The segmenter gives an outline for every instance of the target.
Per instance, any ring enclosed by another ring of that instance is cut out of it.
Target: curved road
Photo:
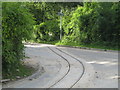
[[[88,63],[92,64],[93,68],[94,66],[95,72],[95,76],[93,81],[92,82],[94,85],[95,86],[90,88],[118,88],[118,52],[108,52],[104,51],[90,50],[81,49],[71,48],[59,48],[62,50],[68,52],[73,55],[78,56],[76,57],[82,58],[86,60],[86,63]]]
[[[39,65],[44,67],[45,71],[41,76],[41,73],[40,72],[36,72],[36,74],[27,78],[13,82],[12,82],[2,86],[6,88],[87,88],[118,88],[118,53],[116,52],[108,52],[102,51],[88,50],[64,47],[57,47],[52,45],[42,44],[26,44],[28,45],[24,45],[27,47],[25,51],[27,56],[29,56],[31,60],[29,62],[33,63],[37,63]],[[32,80],[31,81],[28,79],[32,78]]]

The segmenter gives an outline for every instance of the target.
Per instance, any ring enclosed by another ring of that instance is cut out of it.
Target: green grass
[[[117,48],[119,47],[115,46],[108,46],[99,44],[93,43],[94,44],[83,45],[83,46],[91,48],[93,48],[103,49],[107,50],[120,50],[120,49]]]
[[[6,72],[3,72],[2,74],[2,78],[5,79],[10,79],[13,80],[11,79],[15,80],[17,79],[16,76],[18,76],[22,78],[32,75],[35,71],[35,69],[28,66],[24,65],[21,64],[18,69],[14,69],[9,72],[10,73]],[[17,71],[18,70],[20,71]]]
[[[118,46],[116,45],[117,46],[113,45],[112,45],[108,43],[102,42],[98,42],[89,44],[85,44],[81,43],[80,44],[76,43],[68,42],[70,43],[66,43],[56,40],[58,41],[53,41],[49,42],[43,41],[37,42],[40,43],[48,44],[57,45],[63,45],[72,46],[83,47],[94,48],[108,50],[115,50],[120,50],[120,49],[118,49]]]
[[[96,42],[98,43],[85,44],[81,43],[82,44],[74,43],[69,42],[71,43],[63,43],[59,42],[55,44],[58,45],[63,45],[72,46],[83,47],[94,48],[107,50],[120,50],[120,49],[118,49],[118,46],[111,46],[113,45],[109,46],[111,45],[106,45],[103,43],[102,42],[100,43]]]

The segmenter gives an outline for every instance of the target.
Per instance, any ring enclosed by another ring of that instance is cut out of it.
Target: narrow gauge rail
[[[69,73],[70,69],[70,64],[68,60],[61,55],[57,53],[49,47],[48,47],[50,50],[62,58],[66,61],[67,61],[68,65],[68,69],[66,74],[60,79],[55,83],[48,88],[51,88],[52,87],[59,82],[65,77],[67,77],[65,76]]]
[[[78,79],[78,80],[77,79],[75,83],[72,84],[74,85],[70,85],[72,86],[68,89],[74,88],[73,87],[77,82],[79,82],[79,81],[82,77],[84,75],[85,69],[85,68],[82,62],[78,59],[67,53],[62,50],[61,50],[57,48],[54,48],[65,54],[76,60],[82,65],[83,69],[83,71],[81,75]],[[65,60],[66,60],[69,66],[67,73],[59,80],[55,83],[48,88],[50,88],[57,84],[59,82],[67,76],[70,71],[70,66],[71,68],[69,61],[64,57],[53,50],[49,47],[48,47],[50,50]]]
[[[82,62],[78,59],[67,53],[62,50],[61,50],[57,48],[55,49],[57,49],[63,53],[66,54],[71,57],[78,61],[80,64],[81,62],[82,68],[83,66],[83,71],[81,75],[78,79],[70,88],[74,88],[72,87],[81,79],[85,72],[85,68]]]

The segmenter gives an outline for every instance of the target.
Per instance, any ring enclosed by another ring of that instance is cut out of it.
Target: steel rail
[[[84,74],[85,72],[85,68],[82,62],[78,59],[67,53],[62,50],[61,50],[57,48],[56,49],[64,53],[78,61],[80,64],[81,62],[82,68],[83,66],[83,71],[81,75],[77,81],[69,88],[71,88],[76,84],[77,84]]]
[[[81,75],[75,83],[73,83],[73,85],[71,85],[71,87],[67,89],[70,90],[72,87],[73,89],[73,86],[78,83],[84,74],[85,70],[85,68],[82,62],[78,59],[67,53],[62,50],[61,50],[57,48],[54,48],[65,54],[71,57],[76,60],[82,65],[83,69],[83,71]],[[70,71],[70,66],[71,68],[69,61],[61,55],[56,52],[49,47],[48,47],[50,50],[62,58],[68,62],[69,67],[67,73],[60,79],[55,83],[48,88],[48,89],[52,87],[58,83],[67,76]]]
[[[60,79],[55,83],[48,88],[51,88],[52,87],[59,82],[64,78],[65,78],[70,71],[70,64],[68,60],[59,54],[57,53],[49,47],[48,47],[50,50],[62,58],[66,61],[67,61],[68,65],[68,69],[66,74]]]

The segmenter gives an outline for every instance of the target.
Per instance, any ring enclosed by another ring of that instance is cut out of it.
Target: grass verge
[[[19,79],[24,78],[31,75],[35,72],[35,69],[29,66],[23,65],[25,64],[20,64],[19,68],[17,69],[12,69],[9,73],[7,72],[2,72],[2,78],[5,79],[15,80]]]
[[[120,50],[120,47],[119,49],[117,45],[115,45],[117,46],[113,45],[108,44],[110,43],[98,42],[89,44],[85,44],[81,43],[80,44],[76,43],[71,43],[73,42],[66,43],[59,41],[53,41],[49,42],[43,41],[41,41],[37,43],[51,44],[54,45],[63,45],[72,46],[83,47],[94,48],[98,49],[111,50],[116,50],[116,51]]]
[[[86,44],[80,43],[82,44],[74,43],[69,42],[71,43],[63,43],[59,42],[54,45],[63,45],[72,46],[83,47],[94,48],[98,49],[111,50],[116,50],[116,51],[120,50],[118,47],[119,46],[114,46],[106,45],[103,43],[96,43]]]

